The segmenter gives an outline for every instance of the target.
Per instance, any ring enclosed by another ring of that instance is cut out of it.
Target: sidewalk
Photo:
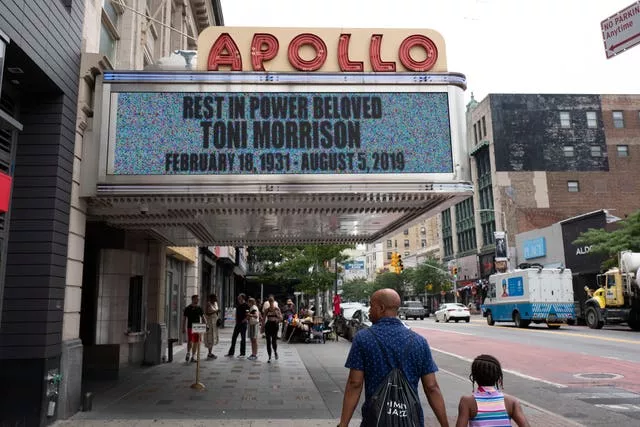
[[[110,426],[217,426],[240,427],[273,425],[278,427],[309,426],[335,426],[340,415],[344,388],[348,372],[343,366],[351,344],[343,340],[321,344],[288,344],[278,340],[280,360],[267,364],[265,340],[259,339],[259,361],[223,357],[230,345],[231,329],[227,328],[220,331],[220,344],[213,349],[219,359],[201,361],[200,381],[207,387],[203,392],[189,388],[195,381],[195,363],[187,365],[184,361],[184,349],[173,356],[175,361],[147,368],[136,368],[126,372],[118,383],[109,389],[96,390],[92,411],[79,413],[70,420],[57,422],[59,426],[105,427]],[[445,397],[450,421],[454,426],[459,396],[470,392],[470,384],[446,373],[440,373],[438,378]],[[566,420],[529,407],[524,407],[532,425],[567,426]],[[437,425],[423,393],[421,393],[427,425]],[[351,426],[359,426],[359,420],[353,419]],[[251,352],[248,342],[247,356]],[[201,354],[206,357],[206,348]]]

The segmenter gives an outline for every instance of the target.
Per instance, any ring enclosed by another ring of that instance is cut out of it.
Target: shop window
[[[587,127],[590,128],[597,128],[597,117],[596,112],[592,111],[588,111],[587,113],[586,111]]]
[[[571,126],[570,113],[565,111],[561,112],[560,113],[560,126],[563,128],[570,128]]]
[[[628,145],[618,145],[616,146],[617,152],[617,156],[620,157],[627,157],[629,156]]]
[[[568,180],[567,185],[568,192],[579,192],[579,182],[577,181],[569,181]]]
[[[623,112],[621,111],[613,111],[612,114],[614,127],[617,128],[624,128],[624,119]]]
[[[130,278],[128,309],[128,332],[142,332],[143,315],[142,311],[143,303],[143,276],[135,276]]]
[[[591,146],[590,149],[591,157],[601,157],[602,155],[602,150],[600,146]]]

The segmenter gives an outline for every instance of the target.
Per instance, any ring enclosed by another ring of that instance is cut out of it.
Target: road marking
[[[519,402],[523,405],[535,410],[543,413],[547,415],[562,419],[567,424],[565,425],[584,426],[574,421],[561,416],[561,415],[554,413],[522,399],[518,398]],[[451,371],[444,369],[438,369],[442,372],[452,376],[465,382],[469,382],[469,379],[459,375]]]
[[[557,383],[524,374],[520,372],[508,369],[503,368],[503,372],[505,372],[528,380],[540,382],[558,388],[568,388],[567,385]],[[440,349],[433,347],[431,347],[432,350],[464,361],[469,363],[473,363],[473,359]]]
[[[577,332],[559,331],[555,330],[553,331],[524,328],[520,328],[516,330],[519,331],[525,331],[537,333],[551,333],[555,335],[561,335],[573,337],[578,337],[614,342],[640,345],[640,340],[634,340],[619,338],[609,337],[597,335],[588,334]],[[516,331],[515,329],[507,327],[508,321],[504,324],[496,324],[497,327],[501,327],[505,330]],[[471,322],[474,323],[482,323],[486,324],[486,321],[478,319],[472,319]]]

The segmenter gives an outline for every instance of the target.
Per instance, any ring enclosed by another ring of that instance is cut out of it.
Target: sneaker
[[[278,354],[279,353],[275,352],[275,359],[278,360]]]
[[[247,358],[249,360],[257,360],[257,356],[256,355],[252,355]]]
[[[193,356],[192,356],[190,360],[192,362],[196,362],[197,360],[197,358]]]
[[[267,363],[271,363],[271,358],[269,358],[267,362]]]
[[[215,355],[211,354],[208,354],[207,357],[207,359],[215,359]]]
[[[244,359],[245,357],[245,355],[241,354],[236,357],[239,359]]]
[[[190,361],[190,357],[189,353],[187,353],[185,358],[185,362],[189,363],[188,362]]]

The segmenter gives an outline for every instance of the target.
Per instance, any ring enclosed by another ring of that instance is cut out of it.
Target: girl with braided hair
[[[464,396],[460,399],[456,427],[511,427],[511,419],[520,427],[530,427],[519,402],[515,397],[503,394],[503,374],[500,363],[494,356],[484,354],[475,358],[472,364],[470,378],[473,389],[473,395]]]

